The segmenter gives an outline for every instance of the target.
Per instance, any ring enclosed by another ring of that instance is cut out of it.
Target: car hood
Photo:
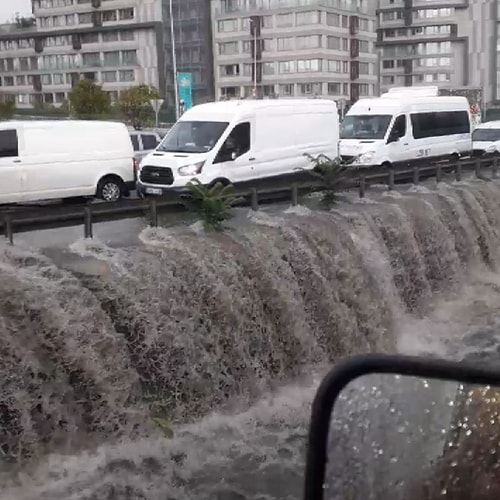
[[[177,153],[154,151],[143,158],[140,164],[141,169],[145,166],[154,166],[170,168],[179,168],[185,166],[191,165],[207,160],[207,153],[201,153],[190,154],[186,153]]]
[[[367,140],[345,139],[341,139],[339,148],[341,156],[358,156],[367,152],[377,150],[384,141],[382,140]]]

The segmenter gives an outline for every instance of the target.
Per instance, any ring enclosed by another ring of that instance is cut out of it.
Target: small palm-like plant
[[[219,182],[212,186],[205,186],[197,179],[192,179],[188,184],[191,196],[185,202],[187,209],[198,214],[202,221],[206,230],[221,231],[224,229],[224,222],[231,218],[231,207],[244,199],[239,197],[234,194],[234,186],[230,184],[225,186]]]
[[[304,156],[308,158],[313,165],[312,170],[304,169],[307,173],[313,177],[321,183],[324,193],[322,203],[328,208],[334,205],[337,201],[337,193],[344,183],[349,174],[349,170],[340,158],[332,159],[325,155],[321,154],[315,157],[305,152]]]

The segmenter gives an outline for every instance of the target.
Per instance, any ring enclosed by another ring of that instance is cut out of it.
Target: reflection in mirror
[[[346,387],[334,406],[330,431],[325,488],[325,500],[430,500],[447,498],[454,500],[500,500],[500,388],[464,385],[458,383],[438,380],[426,380],[408,376],[375,374],[358,378]]]

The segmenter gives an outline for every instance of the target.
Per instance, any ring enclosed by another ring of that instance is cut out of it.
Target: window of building
[[[294,18],[292,13],[289,13],[285,14],[280,14],[276,16],[276,24],[277,28],[290,27],[294,25]]]
[[[16,85],[21,86],[27,85],[26,84],[26,79],[25,75],[20,75],[16,76]]]
[[[329,95],[341,95],[342,93],[342,87],[341,83],[333,82],[329,82],[327,86],[327,90]]]
[[[298,60],[297,63],[297,72],[314,72],[321,71],[321,60],[319,59],[312,59],[308,60]]]
[[[117,11],[115,10],[109,10],[107,11],[103,11],[101,15],[102,15],[102,21],[105,22],[111,22],[116,21],[118,20]]]
[[[115,42],[119,40],[119,36],[118,31],[111,31],[107,32],[103,32],[102,34],[103,42],[106,43],[111,42]]]
[[[298,50],[313,49],[321,47],[321,35],[307,35],[305,36],[298,36],[296,39],[296,47]]]
[[[78,23],[81,24],[91,24],[92,22],[92,14],[90,13],[82,13],[78,14]]]
[[[116,82],[117,80],[117,72],[115,71],[104,71],[101,73],[102,81],[106,83],[112,82]]]
[[[107,66],[116,66],[120,65],[120,53],[117,51],[114,51],[110,52],[104,52],[104,65]]]
[[[277,41],[277,45],[278,51],[289,51],[294,49],[294,42],[295,38],[293,37],[287,37],[283,38],[278,38]]]
[[[83,44],[99,43],[99,37],[98,33],[83,33],[80,35],[81,43]]]
[[[94,52],[96,53],[86,53],[82,54],[82,63],[84,67],[97,67],[101,65],[100,57],[100,53],[98,52]]]
[[[134,18],[134,8],[126,8],[124,9],[120,9],[118,12],[119,19],[120,21],[129,20],[133,20]]]
[[[119,81],[122,82],[132,82],[136,79],[135,78],[134,70],[123,70],[119,71]]]
[[[120,34],[120,40],[123,41],[134,41],[135,39],[135,32],[132,30],[127,30],[125,31],[121,31]]]
[[[219,43],[219,54],[222,55],[234,55],[238,53],[238,42],[226,42],[224,43]]]
[[[122,61],[123,65],[136,65],[137,63],[137,51],[135,50],[125,50],[127,51],[122,51]]]
[[[239,76],[240,74],[240,65],[238,64],[232,64],[228,65],[223,65],[219,67],[220,76],[223,77],[230,77]]]
[[[282,96],[294,96],[294,84],[280,84],[279,87],[279,94]]]
[[[238,31],[238,19],[234,18],[236,19],[231,19],[219,20],[217,24],[218,30],[218,32],[231,32]]]
[[[305,12],[298,12],[296,15],[296,23],[298,26],[303,25],[318,24],[320,21],[320,11],[307,11]]]
[[[302,84],[298,84],[299,92],[302,95],[320,95],[322,92],[322,84],[320,83],[300,83]]]

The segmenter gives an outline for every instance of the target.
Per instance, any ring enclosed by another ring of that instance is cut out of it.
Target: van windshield
[[[392,115],[347,115],[342,124],[340,136],[341,139],[360,139],[371,140],[384,139],[388,128],[392,118]]]
[[[191,121],[178,121],[170,130],[158,147],[156,151],[187,153],[202,153],[210,151],[216,144],[230,123],[226,122]]]
[[[472,136],[472,140],[477,141],[492,142],[500,140],[500,129],[490,129],[478,128],[474,130]]]

